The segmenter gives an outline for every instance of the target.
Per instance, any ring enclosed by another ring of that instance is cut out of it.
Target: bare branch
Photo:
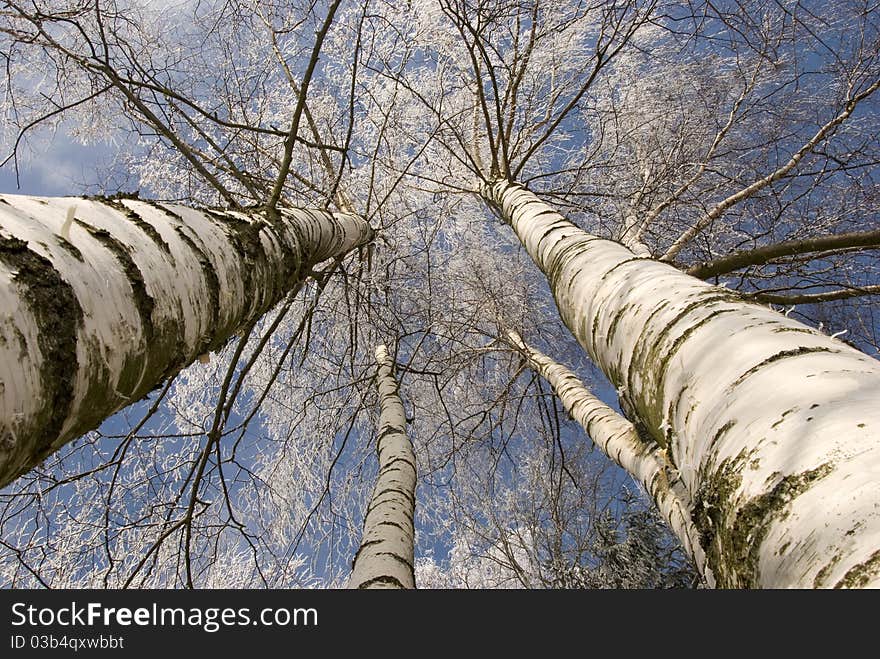
[[[786,241],[763,246],[750,250],[742,251],[692,266],[686,270],[687,274],[703,279],[725,274],[751,266],[764,264],[781,257],[822,252],[829,250],[859,248],[880,249],[880,230],[857,232]]]

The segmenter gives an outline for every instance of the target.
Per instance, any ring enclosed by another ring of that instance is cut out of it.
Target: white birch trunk
[[[380,403],[380,414],[377,447],[379,474],[365,517],[362,543],[354,559],[349,587],[360,589],[391,588],[414,588],[414,523],[416,464],[412,445],[406,434],[406,419],[393,370],[393,364],[384,345],[376,347],[375,355],[378,364],[377,381]]]
[[[0,487],[30,469],[58,448],[100,424],[108,415],[144,397],[149,391],[206,352],[218,349],[238,330],[271,309],[318,262],[341,255],[372,238],[372,230],[364,220],[354,215],[335,215],[319,210],[289,210],[271,224],[256,213],[219,212],[145,201],[0,195],[0,474]]]
[[[624,221],[625,229],[620,238],[620,242],[630,250],[636,256],[644,258],[651,258],[652,254],[641,238],[643,231],[643,225],[634,216],[627,216]]]
[[[668,265],[636,257],[620,245],[585,233],[519,185],[499,181],[482,192],[509,222],[531,256],[547,276],[564,322],[618,389],[681,474],[709,569],[721,587],[880,587],[880,363],[845,344],[759,305],[745,302],[737,295],[684,274]]]
[[[684,549],[694,560],[698,570],[710,585],[714,585],[714,578],[705,565],[705,553],[700,545],[700,536],[691,518],[691,504],[689,495],[680,482],[680,475],[657,443],[643,441],[634,425],[596,397],[573,372],[526,343],[516,332],[509,331],[506,340],[528,360],[530,366],[548,382],[571,417],[582,426],[594,443],[612,460],[623,468],[642,484],[654,500],[660,513],[681,542]]]

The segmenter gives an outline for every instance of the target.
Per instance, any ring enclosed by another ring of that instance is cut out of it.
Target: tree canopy
[[[415,575],[417,585],[448,587],[683,587],[701,582],[688,554],[659,519],[642,485],[603,455],[540,374],[523,342],[569,368],[661,454],[644,413],[602,364],[590,359],[560,317],[546,278],[517,239],[502,208],[481,196],[497,180],[523,186],[591,235],[621,243],[638,259],[656,259],[843,340],[875,360],[879,352],[880,232],[877,177],[880,173],[880,11],[869,2],[637,0],[448,0],[299,2],[295,0],[9,0],[0,15],[6,81],[2,97],[4,165],[25,178],[43,137],[53,132],[114,155],[68,191],[133,204],[134,197],[269,219],[302,207],[359,215],[376,231],[373,240],[342,257],[311,264],[307,278],[227,342],[84,436],[60,448],[0,492],[0,583],[9,586],[172,587],[341,586],[347,583],[378,470],[374,451],[380,431],[375,348],[388,345],[417,465]],[[749,358],[746,346],[725,356],[731,364]]]

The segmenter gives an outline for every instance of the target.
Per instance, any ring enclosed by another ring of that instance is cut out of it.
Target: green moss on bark
[[[220,347],[214,343],[223,343],[215,341],[216,332],[220,330],[220,283],[213,264],[205,252],[189,234],[184,226],[175,224],[174,229],[178,236],[196,256],[202,272],[207,290],[207,295],[210,306],[210,320],[209,327],[205,328],[203,339],[193,355],[187,355],[188,358],[193,358],[198,355],[209,352],[212,347]]]
[[[866,561],[860,563],[848,570],[844,576],[834,587],[835,589],[848,588],[862,588],[866,586],[876,577],[880,574],[880,550],[876,550]]]
[[[839,563],[842,558],[841,554],[836,554],[819,571],[814,579],[813,587],[818,589],[826,586],[827,579],[834,567]]]
[[[710,288],[699,294],[670,320],[664,326],[660,332],[647,336],[643,334],[639,340],[645,342],[637,347],[630,365],[630,373],[638,372],[650,375],[649,384],[643,391],[639,391],[635,401],[638,411],[648,428],[658,429],[664,424],[664,415],[672,411],[663,407],[663,398],[664,384],[669,364],[678,351],[690,337],[702,327],[721,315],[736,310],[729,308],[714,309],[713,307],[730,302],[740,303],[741,299],[736,295]],[[696,310],[713,308],[713,309],[697,322],[687,328],[670,342],[669,337],[675,328]],[[657,429],[654,433],[659,444],[668,440]]]
[[[706,552],[707,560],[721,588],[755,588],[761,585],[759,562],[763,542],[772,525],[787,518],[789,504],[797,497],[809,489],[812,484],[831,473],[833,467],[829,462],[807,471],[782,477],[775,473],[770,480],[775,482],[765,493],[746,501],[741,501],[739,493],[742,480],[742,473],[749,461],[749,454],[744,451],[735,458],[724,460],[712,475],[704,475],[694,501],[692,518],[700,536],[701,545]]]

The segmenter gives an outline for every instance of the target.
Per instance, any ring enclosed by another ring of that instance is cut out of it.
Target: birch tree
[[[287,211],[278,222],[267,223],[260,215],[209,211],[130,200],[53,199],[3,196],[0,206],[3,246],[3,307],[11,311],[3,325],[2,383],[3,446],[0,481],[3,485],[44,459],[48,453],[98,425],[105,417],[143,396],[199,357],[219,348],[234,334],[245,330],[307,278],[313,266],[365,244],[373,236],[369,225],[356,216],[334,215],[320,211]]]
[[[302,282],[288,291],[273,290],[279,303],[273,319],[260,317],[272,307],[268,298],[246,298],[237,302],[254,313],[231,327],[229,345],[197,346],[208,362],[207,350],[225,347],[209,362],[193,369],[151,394],[151,405],[136,405],[140,420],[112,438],[110,448],[104,434],[93,435],[18,482],[7,500],[8,518],[17,519],[26,500],[46,526],[7,523],[16,540],[5,546],[17,557],[11,564],[41,585],[73,583],[80,573],[92,584],[307,583],[296,572],[304,564],[295,551],[306,527],[312,522],[306,496],[292,506],[278,468],[326,503],[322,480],[332,471],[334,435],[345,447],[347,399],[358,400],[354,390],[340,397],[329,383],[327,389],[275,400],[272,384],[286,381],[289,364],[306,359],[313,329],[334,312],[350,313],[341,295],[334,299],[342,304],[326,316],[315,309],[326,287],[346,268],[338,258],[323,270],[285,261],[280,274],[298,271]],[[64,116],[79,115],[80,125],[75,134],[86,142],[102,134],[132,134],[118,162],[155,196],[187,201],[190,206],[224,204],[214,215],[225,216],[228,208],[235,226],[266,224],[259,235],[268,245],[291,253],[295,236],[285,231],[272,240],[270,230],[298,205],[316,209],[308,221],[311,233],[327,228],[336,238],[352,238],[340,233],[328,205],[349,212],[352,206],[335,194],[342,171],[342,147],[323,141],[322,130],[346,132],[334,116],[336,98],[312,92],[308,107],[309,84],[319,63],[321,49],[332,38],[338,3],[319,8],[280,7],[264,4],[66,6],[65,4],[7,5],[2,31],[10,44],[6,106],[12,125],[11,159],[18,161],[24,139]],[[305,409],[323,400],[335,410],[320,421],[307,414],[266,427],[269,440],[256,447],[247,428],[262,423],[261,414],[289,403]],[[288,435],[304,421],[332,430],[310,460],[297,454],[305,446]],[[61,530],[82,540],[78,552],[55,551],[50,545]],[[252,571],[218,572],[216,567],[236,556],[250,556]],[[164,401],[172,410],[160,429],[143,427]],[[55,494],[66,489],[70,504],[90,512],[72,516]],[[350,338],[342,316],[332,340]],[[269,510],[283,510],[289,519],[267,522]],[[249,254],[236,273],[251,277]],[[104,512],[93,515],[90,501],[103,501]],[[224,60],[224,53],[237,52],[234,60]],[[321,366],[308,363],[316,377]],[[32,71],[46,71],[35,81]]]
[[[522,353],[535,370],[550,383],[568,413],[573,416],[602,451],[639,481],[655,501],[661,514],[677,535],[686,551],[693,557],[698,570],[705,571],[705,551],[700,542],[700,535],[692,520],[690,496],[678,481],[678,471],[668,459],[658,443],[643,440],[635,426],[593,395],[589,390],[571,371],[530,346],[515,331],[509,331],[505,338],[514,349]],[[710,574],[710,585],[714,585]]]
[[[397,392],[398,385],[393,372],[393,362],[385,345],[378,345],[375,352],[378,369],[376,379],[381,409],[376,448],[379,461],[379,473],[371,500],[365,516],[363,540],[354,560],[350,583],[350,588],[413,588],[415,584],[413,571],[414,559],[414,518],[416,473],[415,458],[410,441],[406,434],[406,419],[403,404]]]
[[[805,327],[658,266],[575,226],[513,180],[520,176],[541,145],[582,100],[593,78],[547,98],[563,107],[540,142],[508,149],[509,126],[500,117],[517,117],[515,103],[523,77],[515,74],[535,53],[504,46],[519,39],[522,22],[461,5],[446,11],[465,39],[462,55],[476,90],[474,106],[484,108],[480,123],[492,164],[473,156],[470,171],[488,181],[481,193],[515,231],[522,244],[548,278],[564,322],[618,389],[623,407],[649,434],[675,465],[693,502],[689,515],[699,529],[712,579],[725,586],[864,586],[876,579],[876,499],[864,476],[876,468],[875,416],[876,362]],[[661,256],[669,262],[726,210],[783,180],[835,133],[877,89],[876,50],[861,43],[841,58],[847,82],[840,107],[779,166],[716,203],[685,230]],[[605,22],[595,41],[594,74],[649,22],[653,8],[623,12]],[[709,158],[729,131],[743,101],[741,95],[710,143]],[[838,238],[847,249],[874,244],[873,231]],[[737,345],[743,359],[728,360],[724,373],[702,354],[733,355]],[[651,254],[628,225],[621,236],[643,257]],[[800,391],[786,396],[776,393],[782,380],[805,382]],[[820,418],[814,410],[823,406],[839,426],[806,425]],[[725,27],[752,16],[735,13],[718,17]],[[707,169],[702,165],[675,195],[681,195]],[[762,406],[760,424],[744,413]],[[650,210],[655,216],[675,200],[675,196]],[[778,35],[780,45],[788,36],[782,18]],[[808,254],[812,245],[802,241],[795,249]],[[770,413],[766,408],[773,392],[779,398]],[[825,502],[822,514],[811,514],[819,501]],[[795,33],[807,27],[797,15]],[[749,96],[756,71],[742,93]],[[805,381],[822,373],[821,385]],[[851,537],[853,529],[865,530],[858,540]],[[537,43],[536,31],[531,29],[529,44]],[[629,224],[634,216],[631,210],[622,219]]]
[[[695,280],[667,266],[635,257],[625,248],[584,233],[523,188],[501,182],[485,189],[486,198],[500,209],[549,280],[563,319],[597,364],[603,368],[637,417],[676,467],[693,502],[689,513],[701,534],[713,578],[726,587],[866,586],[876,582],[878,570],[873,540],[879,524],[877,491],[869,484],[880,454],[874,435],[878,424],[876,394],[880,381],[880,366],[866,355],[787,318]],[[797,390],[781,391],[783,382],[799,381]],[[741,354],[736,362],[722,361],[722,354]]]
[[[876,16],[853,4],[815,12],[805,3],[791,3],[779,11],[748,4],[707,6],[706,20],[712,34],[691,33],[690,40],[709,47],[711,67],[679,40],[662,39],[649,53],[632,49],[616,60],[596,89],[598,102],[607,110],[591,122],[597,130],[610,130],[619,137],[603,144],[591,192],[613,191],[611,195],[586,198],[614,236],[639,255],[651,255],[672,262],[696,276],[742,291],[755,300],[788,307],[788,312],[813,324],[843,325],[849,339],[873,353],[877,344],[860,315],[870,318],[877,254],[873,164],[877,156],[873,134],[877,81],[876,32]],[[673,75],[665,64],[674,62],[685,75]],[[828,317],[831,309],[840,314],[838,322]],[[845,304],[816,305],[847,299]]]
[[[675,260],[683,270],[735,251],[742,260],[722,262],[706,276],[769,303],[799,305],[794,314],[817,324],[817,302],[843,300],[857,313],[870,313],[871,302],[857,299],[876,293],[871,280],[877,269],[873,191],[874,187],[877,67],[876,16],[853,5],[816,13],[796,2],[785,8],[769,8],[760,3],[707,6],[698,28],[681,32],[665,30],[662,7],[617,2],[604,13],[592,7],[577,15],[565,2],[547,19],[551,5],[542,2],[504,15],[452,3],[447,6],[448,23],[470,36],[451,48],[445,60],[473,93],[457,102],[474,110],[448,119],[446,141],[449,150],[469,153],[455,170],[455,184],[467,189],[470,179],[492,180],[500,174],[525,185],[593,232],[619,240],[640,255]],[[873,334],[850,322],[850,339],[872,342]]]

